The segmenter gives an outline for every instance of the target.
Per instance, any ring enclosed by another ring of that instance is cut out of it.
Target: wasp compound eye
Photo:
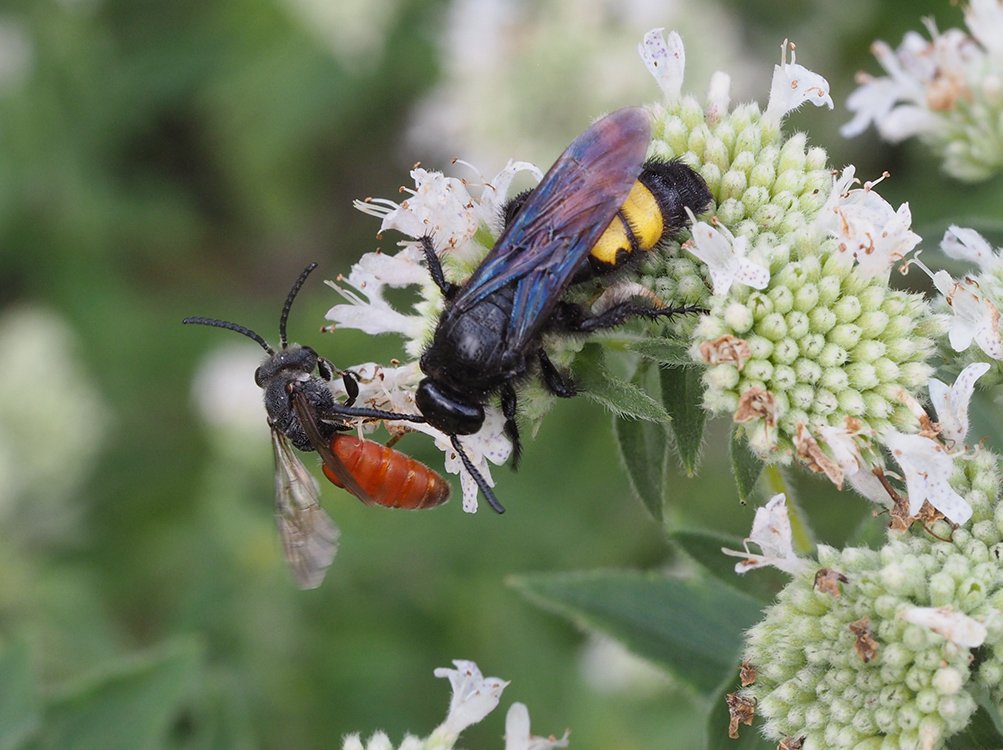
[[[416,405],[431,425],[448,434],[455,435],[473,434],[480,430],[485,418],[483,407],[479,404],[466,403],[442,390],[431,379],[425,378],[419,384],[416,395]]]

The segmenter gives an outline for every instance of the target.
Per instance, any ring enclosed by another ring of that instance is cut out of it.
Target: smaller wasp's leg
[[[319,375],[323,380],[328,381],[332,380],[335,374],[338,370],[329,360],[318,356],[318,360],[317,367]]]
[[[598,314],[590,316],[583,316],[576,320],[566,319],[567,330],[583,333],[588,333],[617,326],[634,317],[643,317],[653,320],[663,317],[669,317],[675,315],[704,312],[703,308],[695,305],[672,307],[653,307],[632,302],[621,302]]]
[[[358,378],[357,374],[351,371],[346,370],[341,372],[341,377],[347,396],[343,406],[349,407],[353,406],[359,395],[359,391]]]
[[[473,478],[479,489],[492,509],[497,513],[501,514],[505,512],[504,508],[500,503],[486,480],[473,464],[462,447],[456,434],[450,436],[451,443],[459,456],[468,474]]]
[[[506,383],[500,390],[501,404],[506,421],[504,426],[505,432],[511,441],[513,446],[511,463],[513,470],[517,469],[521,456],[521,442],[516,417],[517,397],[514,389],[510,383]]]
[[[545,351],[541,348],[538,352],[541,376],[548,390],[556,396],[563,398],[569,398],[575,395],[577,390],[573,382],[560,372],[556,366],[550,360]]]
[[[335,404],[330,410],[335,414],[347,417],[354,417],[366,419],[376,419],[388,421],[405,421],[415,423],[425,423],[426,419],[421,414],[407,414],[394,412],[378,409],[339,404]]]
[[[452,298],[458,290],[458,285],[448,282],[445,278],[441,263],[436,253],[430,236],[424,235],[419,240],[426,259],[426,264],[433,280],[447,300]]]

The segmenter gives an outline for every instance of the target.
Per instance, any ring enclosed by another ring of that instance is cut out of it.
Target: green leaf
[[[622,571],[597,571],[585,573],[527,576],[512,579],[512,585],[537,605],[567,618],[581,627],[614,637],[635,653],[662,667],[703,695],[711,695],[727,674],[734,674],[742,644],[742,633],[760,619],[761,603],[713,579],[681,580],[648,573]]]
[[[660,370],[660,377],[663,403],[671,418],[671,426],[680,460],[684,469],[690,477],[695,475],[697,471],[706,417],[706,413],[702,406],[703,390],[701,382],[702,368],[694,366],[685,367],[665,367]]]
[[[728,734],[729,730],[730,714],[726,699],[727,694],[735,692],[741,689],[737,671],[732,676],[724,680],[711,700],[707,717],[705,750],[776,750],[778,744],[774,741],[767,741],[760,735],[754,719],[752,727],[741,723],[738,727],[739,739],[731,739]]]
[[[772,602],[778,591],[790,580],[789,576],[774,568],[768,567],[749,571],[743,574],[736,573],[735,565],[741,558],[728,556],[721,552],[722,548],[742,551],[742,540],[737,537],[704,530],[680,530],[669,534],[670,540],[675,543],[690,557],[718,580],[737,590],[755,597],[764,603]]]
[[[626,345],[628,349],[637,353],[643,357],[663,365],[674,366],[693,366],[694,362],[688,351],[688,345],[658,336],[657,338],[644,338],[631,341]]]
[[[575,360],[575,379],[583,396],[605,407],[618,416],[629,417],[657,422],[666,422],[670,419],[669,415],[658,401],[636,385],[610,373],[604,364],[601,349],[591,344],[586,346]]]
[[[975,698],[980,706],[964,729],[950,738],[944,746],[949,750],[998,750],[1003,747],[1003,723],[998,710],[991,699],[983,689],[977,689]]]
[[[613,428],[623,465],[627,473],[631,489],[655,520],[661,523],[668,449],[667,433],[664,424],[613,416]]]
[[[29,648],[26,641],[20,637],[9,642],[0,655],[0,674],[2,678],[0,685],[0,750],[13,750],[23,746],[26,740],[33,735],[40,725],[40,703],[31,664]]]
[[[47,706],[41,747],[62,750],[153,750],[162,746],[166,732],[182,708],[182,701],[192,690],[201,667],[201,649],[192,641],[172,643],[137,657],[122,659],[62,690]]]
[[[764,464],[750,449],[744,435],[744,429],[736,425],[732,430],[730,444],[730,456],[732,469],[735,479],[739,497],[743,503],[747,503],[754,492],[758,480],[762,472]]]

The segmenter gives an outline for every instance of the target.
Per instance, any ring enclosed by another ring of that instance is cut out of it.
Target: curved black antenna
[[[484,477],[475,467],[462,447],[456,435],[450,435],[451,444],[457,452],[465,468],[474,480],[478,487],[490,506],[496,513],[501,514],[505,512],[505,508],[499,502],[492,489],[487,483]]]
[[[316,262],[312,262],[303,270],[293,285],[285,301],[280,318],[279,327],[279,340],[281,349],[287,349],[287,344],[286,326],[292,303],[309,275],[318,265]]]
[[[275,351],[259,334],[248,328],[231,322],[208,318],[200,317],[187,317],[181,322],[184,324],[196,324],[222,328],[234,331],[250,338],[256,342],[270,355],[274,355]]]

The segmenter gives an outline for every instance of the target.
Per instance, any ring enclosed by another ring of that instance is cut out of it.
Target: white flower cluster
[[[965,8],[966,31],[954,28],[939,32],[931,19],[926,22],[930,40],[915,32],[907,33],[897,50],[879,39],[871,49],[887,75],[876,77],[861,73],[861,86],[848,97],[847,107],[856,114],[842,129],[842,135],[849,137],[860,135],[872,122],[884,140],[897,142],[916,136],[942,155],[946,172],[959,179],[969,181],[982,180],[996,173],[1003,165],[1000,124],[1003,111],[1003,7],[998,0],[972,0]]]
[[[496,677],[484,677],[475,662],[464,660],[454,660],[455,669],[439,668],[434,671],[435,676],[448,679],[453,690],[446,719],[426,739],[407,734],[397,750],[451,750],[463,732],[470,726],[479,722],[498,706],[502,692],[509,683]],[[559,739],[552,736],[547,738],[531,735],[528,710],[523,703],[513,703],[506,715],[505,750],[549,750],[568,747],[568,731]],[[348,735],[344,738],[342,750],[394,750],[394,745],[384,732],[376,732],[364,744],[359,734]]]

